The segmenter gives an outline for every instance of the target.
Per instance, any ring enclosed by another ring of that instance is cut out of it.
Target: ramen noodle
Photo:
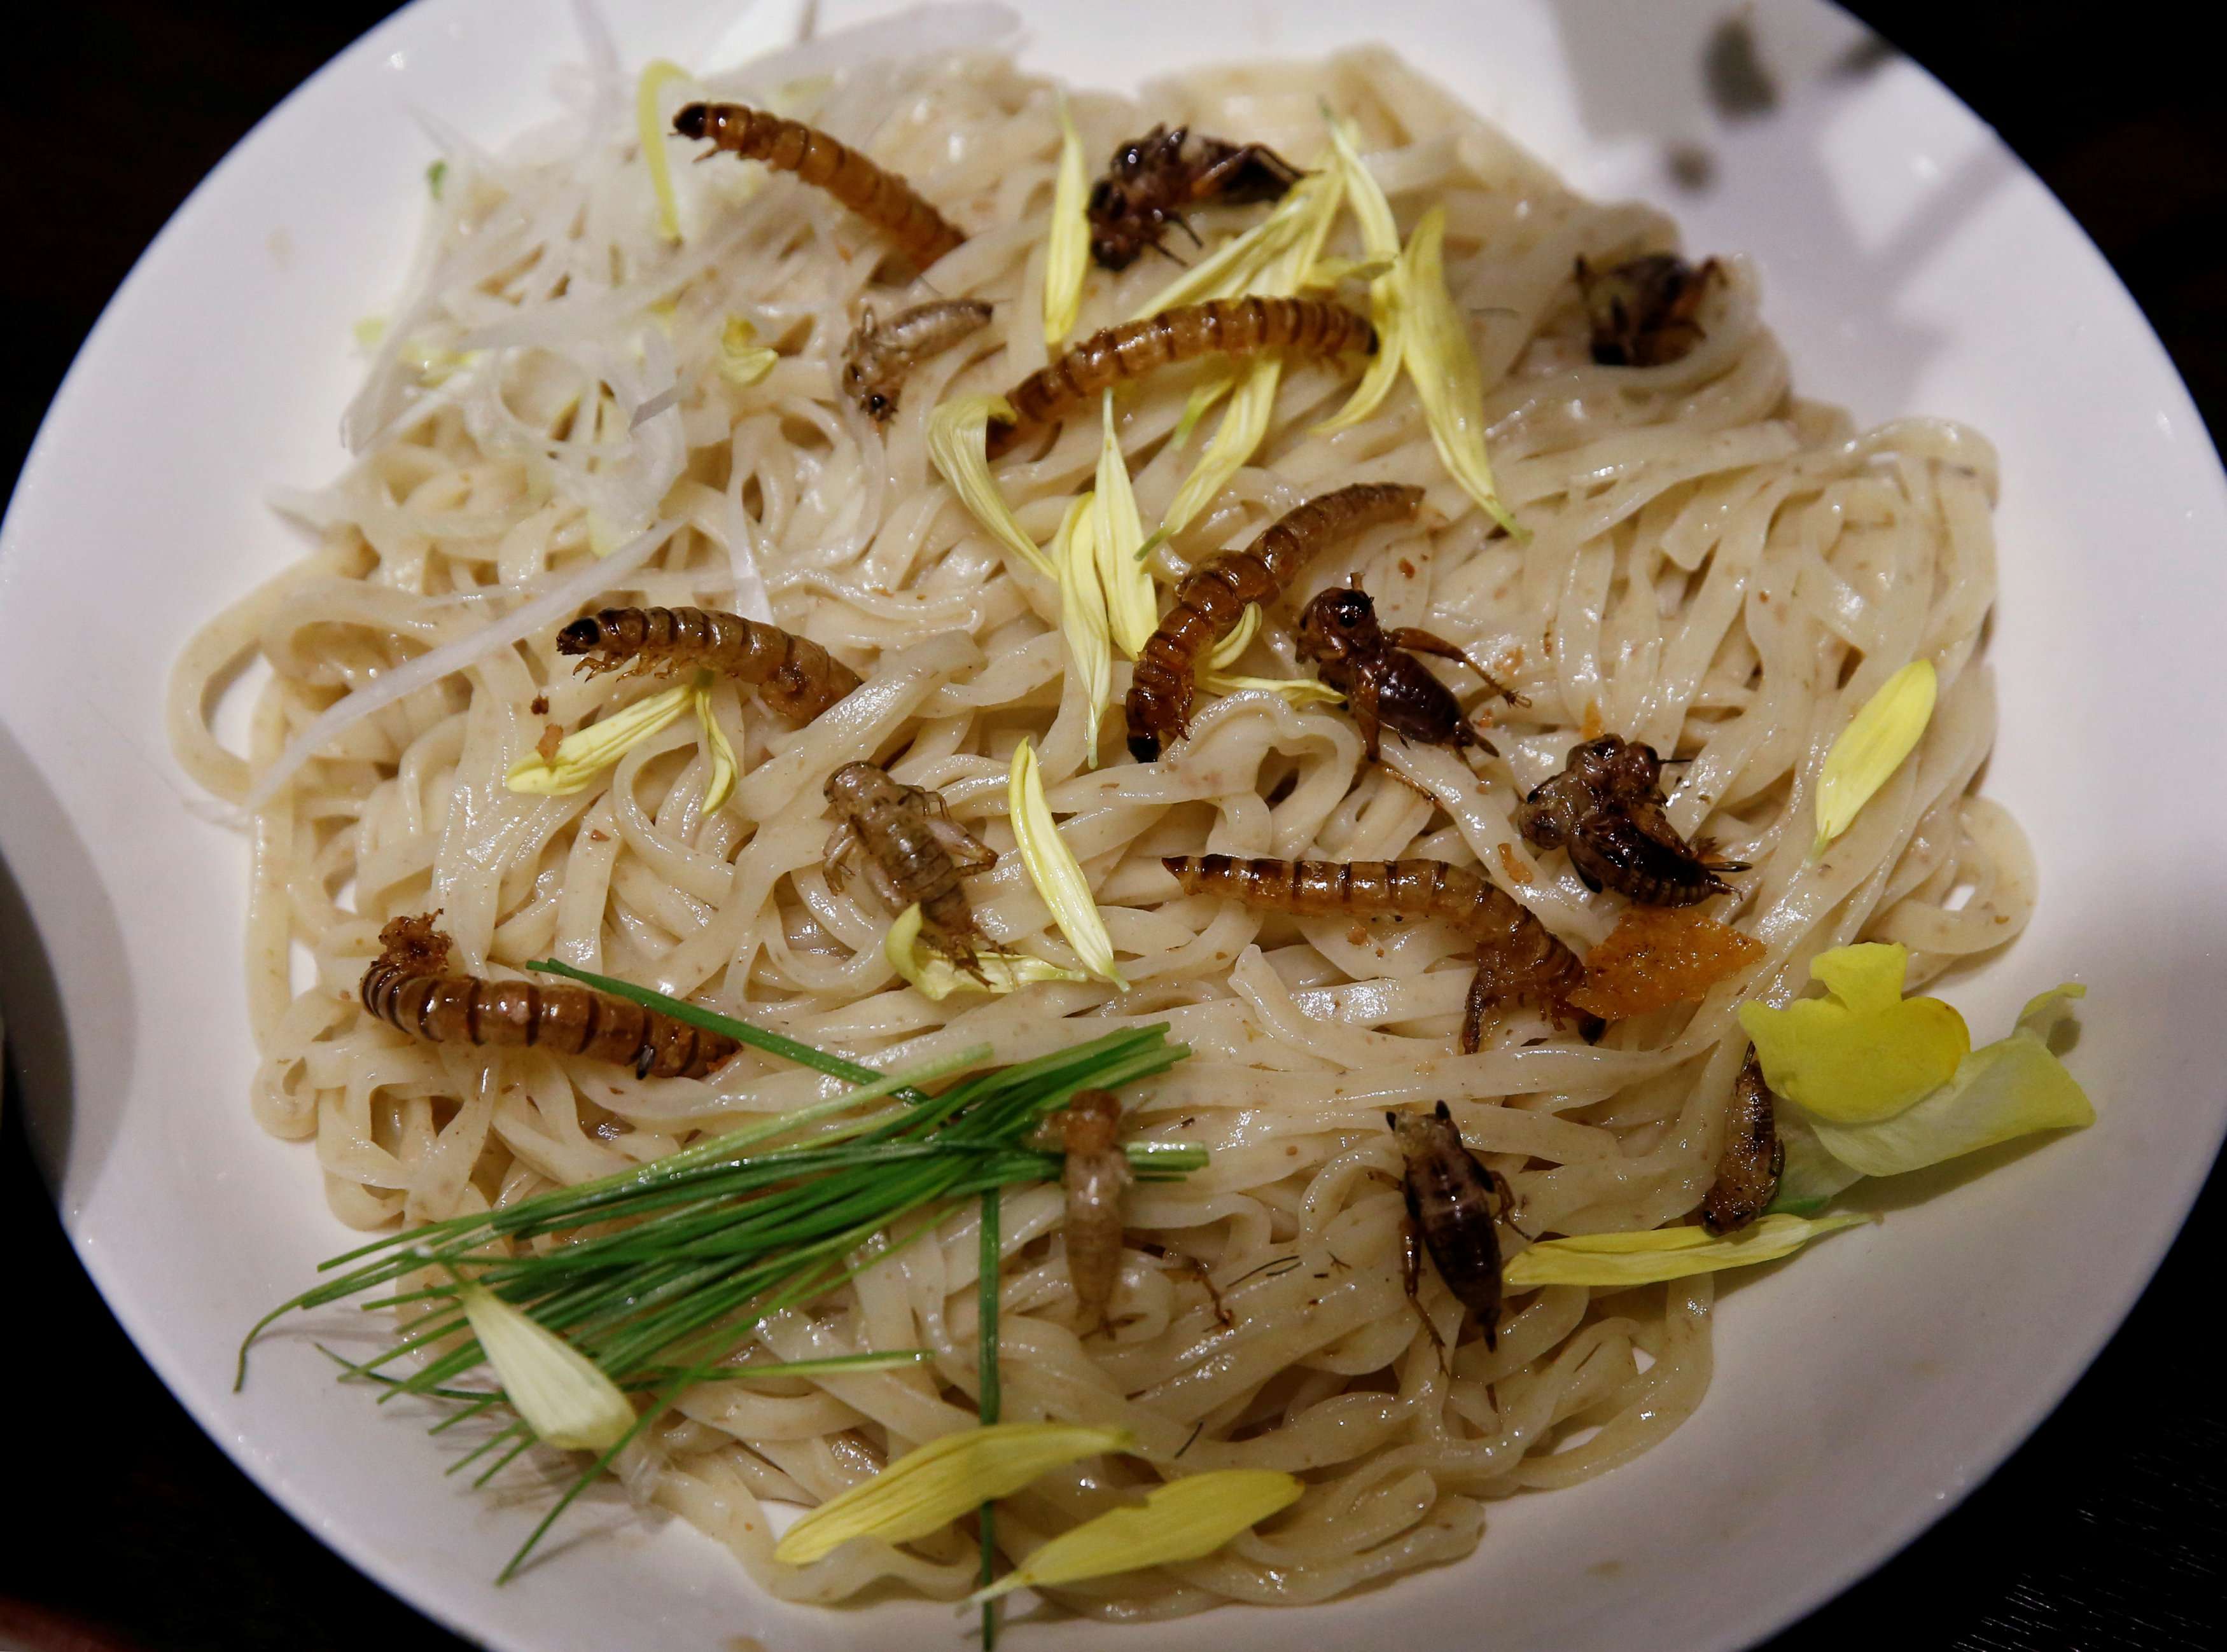
[[[1996,721],[1991,679],[1975,656],[1994,590],[1992,450],[1959,425],[1912,418],[1869,431],[1794,392],[1750,262],[1721,247],[1690,348],[1661,366],[1597,365],[1576,262],[1599,271],[1676,244],[1655,211],[1591,202],[1388,53],[1181,75],[1127,97],[1069,94],[1092,157],[1162,123],[1324,164],[1324,104],[1351,123],[1401,229],[1443,207],[1448,284],[1479,364],[1494,469],[1524,537],[1503,533],[1448,475],[1406,380],[1357,424],[1314,434],[1350,395],[1361,359],[1288,354],[1261,445],[1149,564],[1160,592],[1306,500],[1357,482],[1423,488],[1423,511],[1328,545],[1264,615],[1239,670],[1290,679],[1304,602],[1359,573],[1383,621],[1452,639],[1522,698],[1492,708],[1496,759],[1388,737],[1375,765],[1344,709],[1257,690],[1196,696],[1186,737],[1153,762],[1085,763],[1088,692],[1064,651],[1056,589],[980,527],[932,469],[925,435],[939,401],[998,392],[1048,366],[1042,294],[1060,132],[1057,88],[991,54],[955,50],[791,80],[768,68],[665,86],[661,120],[690,101],[743,99],[831,134],[907,182],[966,238],[919,272],[867,223],[801,180],[669,137],[679,239],[660,233],[629,84],[591,76],[584,104],[498,153],[451,156],[413,277],[380,329],[338,481],[282,500],[317,546],[207,624],[178,664],[170,714],[179,757],[209,792],[253,809],[247,961],[258,1121],[313,1148],[334,1211],[365,1230],[463,1214],[661,1157],[692,1139],[834,1094],[829,1081],[743,1049],[699,1081],[541,1049],[414,1041],[364,1009],[356,989],[391,918],[439,909],[456,973],[506,980],[539,957],[629,979],[893,1069],[987,1042],[1005,1062],[1157,1020],[1195,1053],[1124,1100],[1124,1133],[1209,1148],[1205,1170],[1131,1189],[1105,1329],[1080,1337],[1056,1183],[1007,1191],[1003,1227],[1004,1414],[1126,1426],[1140,1455],[1045,1476],[999,1506],[999,1540],[1021,1553],[1165,1469],[1288,1468],[1307,1484],[1287,1515],[1203,1560],[1060,1588],[1064,1604],[1107,1619],[1152,1619],[1228,1601],[1314,1602],[1471,1551],[1497,1498],[1587,1479],[1657,1444],[1699,1405],[1712,1373],[1710,1279],[1612,1292],[1563,1285],[1513,1294],[1490,1345],[1430,1269],[1414,1309],[1403,1292],[1401,1155],[1384,1114],[1446,1100],[1463,1141],[1510,1186],[1527,1232],[1648,1229],[1697,1210],[1739,1113],[1739,999],[1802,981],[1813,954],[1862,938],[1905,943],[1914,984],[2019,932],[2034,890],[2017,826],[1971,788]],[[1581,956],[1624,909],[1522,840],[1514,813],[1578,741],[1608,730],[1674,755],[1669,822],[1745,871],[1715,914],[1766,950],[1740,980],[1586,1037],[1528,1006],[1495,1014],[1477,1054],[1457,1054],[1474,944],[1445,925],[1273,912],[1177,888],[1164,857],[1441,861],[1490,881]],[[629,1489],[696,1522],[776,1595],[829,1603],[882,1584],[954,1599],[977,1580],[967,1530],[779,1565],[761,1502],[819,1502],[973,1418],[976,1212],[967,1205],[823,1301],[774,1316],[757,1338],[777,1358],[922,1346],[927,1366],[690,1391],[621,1461]],[[855,761],[941,793],[955,821],[1002,853],[967,896],[990,940],[1070,962],[1005,820],[1008,758],[1025,737],[1102,911],[1128,990],[1094,979],[929,1000],[893,974],[880,903],[822,871],[827,776]],[[712,673],[699,701],[571,792],[514,792],[505,777],[543,743],[672,687],[645,673],[577,674],[558,629],[605,605],[727,609],[810,639],[863,685],[801,724]],[[1813,857],[1815,790],[1828,746],[1887,673],[1917,658],[1937,667],[1940,700],[1921,744],[1828,851]],[[1122,382],[1114,415],[1145,522],[1158,521],[1214,426],[1171,440],[1212,357]],[[884,423],[844,392],[845,354],[863,316],[959,297],[992,305],[990,322],[915,361]],[[1095,403],[1014,452],[999,475],[1024,532],[1048,542],[1099,457]],[[1090,276],[1070,341],[1130,319],[1179,271],[1156,255]],[[220,744],[212,719],[243,661],[260,664],[243,756]],[[1208,201],[1189,220],[1209,252],[1274,208]],[[720,370],[737,318],[779,358],[756,380]],[[740,775],[716,808],[717,726]],[[1350,216],[1323,251],[1362,258]]]

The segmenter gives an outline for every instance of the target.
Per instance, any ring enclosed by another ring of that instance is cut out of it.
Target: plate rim
[[[1881,1518],[1870,1541],[1835,1566],[1820,1566],[1766,1607],[1725,1613],[1726,1645],[1790,1627],[1840,1595],[1920,1537],[2001,1467],[2058,1406],[2122,1329],[2179,1235],[2227,1136],[2227,1107],[2217,1107],[2203,1154],[2187,1151],[2169,1206],[2175,1213],[2141,1260],[2139,1283],[2033,1393],[2036,1397],[1994,1425],[1927,1509]],[[251,1452],[251,1435],[222,1426],[213,1410],[188,1398],[201,1386],[156,1318],[155,1305],[138,1298],[105,1247],[72,1218],[55,1166],[34,1152],[79,1261],[138,1351],[205,1434],[292,1519],[399,1599],[466,1638],[523,1647],[495,1615],[475,1614],[438,1588],[422,1588],[363,1534],[320,1505],[316,1484]],[[126,309],[142,303],[169,249],[195,229],[197,211],[239,155],[356,59],[381,53],[398,36],[414,33],[423,15],[447,10],[460,0],[413,0],[351,42],[266,112],[191,190],[137,258],[79,348],[29,446],[0,530],[0,541],[13,539],[21,504],[43,480],[58,431],[73,418],[94,361]],[[2141,307],[2077,219],[1994,130],[1923,62],[1905,57],[1937,95],[1978,124],[2046,199],[2048,208],[2106,275],[2156,357],[2194,436],[2191,468],[2208,473],[2215,507],[2227,515],[2227,482],[2216,446],[2175,363]],[[1828,0],[1771,0],[1776,7],[1824,7]],[[39,1105],[23,1095],[27,1126]]]

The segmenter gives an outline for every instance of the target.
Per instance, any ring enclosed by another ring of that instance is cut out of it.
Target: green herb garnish
[[[995,1192],[1008,1183],[1057,1180],[1062,1157],[1029,1145],[1037,1124],[1084,1088],[1114,1088],[1166,1071],[1190,1052],[1166,1041],[1165,1024],[1114,1033],[1010,1067],[974,1071],[934,1096],[922,1088],[989,1061],[986,1045],[892,1075],[645,988],[546,960],[531,967],[577,979],[855,1085],[841,1095],[703,1140],[656,1162],[520,1202],[383,1237],[320,1265],[329,1279],[266,1315],[241,1345],[239,1380],[253,1339],[281,1315],[376,1292],[363,1305],[417,1310],[390,1347],[345,1371],[380,1381],[383,1400],[405,1392],[456,1400],[461,1406],[437,1428],[505,1403],[503,1393],[456,1386],[486,1359],[459,1305],[460,1279],[493,1292],[588,1357],[623,1390],[651,1398],[632,1430],[604,1451],[559,1499],[502,1572],[511,1576],[566,1506],[687,1387],[731,1372],[721,1366],[771,1314],[814,1301],[929,1232],[941,1212],[965,1199],[985,1198],[984,1405],[995,1409]],[[1166,1179],[1203,1167],[1203,1149],[1139,1142],[1127,1148],[1133,1170],[1143,1179]],[[454,1468],[506,1445],[481,1483],[533,1443],[532,1430],[514,1420]],[[427,1356],[405,1376],[382,1368],[413,1352]],[[813,1125],[819,1131],[786,1146],[760,1145]]]
[[[979,1321],[978,1327],[979,1387],[978,1413],[979,1423],[987,1427],[1000,1420],[1001,1394],[999,1358],[1001,1272],[1000,1193],[995,1187],[982,1193],[978,1263]],[[994,1578],[994,1502],[986,1500],[980,1505],[978,1519],[980,1552],[979,1585],[988,1588]],[[992,1652],[996,1640],[997,1612],[994,1602],[985,1601],[980,1607],[984,1652]]]

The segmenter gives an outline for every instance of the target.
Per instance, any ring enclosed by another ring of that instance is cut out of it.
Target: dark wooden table
[[[463,1647],[329,1554],[230,1465],[144,1367],[79,1269],[28,1158],[13,1094],[0,1125],[0,1243],[12,1259],[9,1335],[0,1358],[0,1413],[13,1423],[10,1533],[0,1543],[0,1642],[49,1652],[341,1652]],[[2227,1545],[2227,1402],[2201,1336],[2227,1202],[2217,1170],[2176,1247],[2120,1334],[2056,1413],[1993,1479],[1877,1574],[1770,1644],[1786,1652],[1846,1644],[1983,1652],[2227,1646],[2221,1554]],[[0,303],[10,368],[0,393],[0,472],[11,481],[54,388],[112,290],[179,201],[262,113],[389,9],[381,0],[329,0],[310,6],[80,0],[48,13],[48,46],[11,53],[0,111]],[[2153,319],[2217,435],[2227,396],[2227,129],[2211,56],[2173,38],[2161,13],[2136,30],[2109,8],[1966,0],[1962,4],[1859,5],[1853,9],[1935,72],[2000,131],[2095,237]],[[26,1420],[61,1445],[50,1462],[23,1438]],[[41,1355],[66,1349],[70,1385],[59,1387]]]

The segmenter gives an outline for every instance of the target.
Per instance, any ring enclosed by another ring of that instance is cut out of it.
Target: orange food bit
[[[1589,955],[1583,985],[1570,994],[1568,1002],[1578,1010],[1611,1020],[1625,1018],[1703,996],[1711,986],[1760,960],[1766,950],[1761,942],[1689,908],[1666,909],[1633,905],[1614,929]]]
[[[1496,845],[1496,852],[1503,871],[1509,882],[1520,885],[1528,885],[1533,880],[1533,874],[1530,869],[1520,860],[1509,843],[1503,841]]]
[[[1597,698],[1589,698],[1584,709],[1581,725],[1581,737],[1588,742],[1599,739],[1605,731],[1600,708]]]

